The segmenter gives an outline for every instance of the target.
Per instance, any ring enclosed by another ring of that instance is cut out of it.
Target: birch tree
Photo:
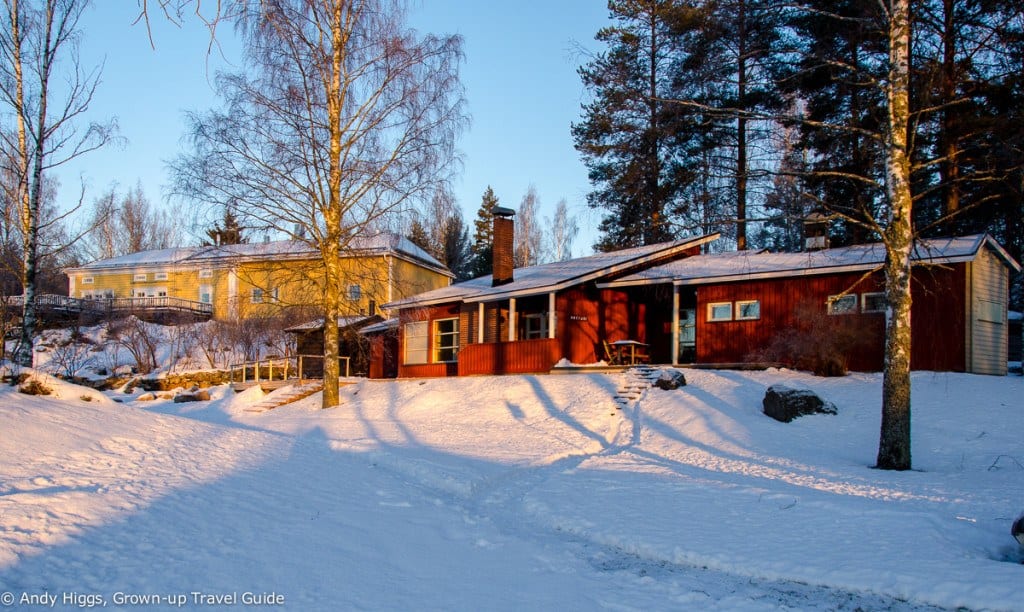
[[[22,258],[21,273],[23,308],[20,349],[16,359],[23,365],[30,366],[32,361],[32,342],[37,322],[35,303],[39,267],[41,214],[48,172],[107,143],[114,133],[115,124],[90,123],[84,130],[78,127],[89,107],[99,81],[100,70],[85,71],[78,62],[78,24],[88,0],[3,0],[2,31],[0,35],[0,102],[3,107],[0,129],[0,162],[5,180],[3,186],[5,199],[17,203]],[[62,76],[61,83],[55,89],[53,80]]]
[[[216,81],[225,109],[190,115],[192,152],[174,162],[178,192],[198,203],[229,206],[246,219],[247,227],[301,239],[319,254],[324,272],[315,280],[325,320],[323,408],[338,405],[339,318],[345,283],[341,262],[355,240],[418,202],[427,202],[455,168],[454,139],[464,123],[462,90],[458,77],[462,41],[456,36],[419,35],[405,27],[403,3],[386,0],[242,0],[225,4],[245,35],[246,71],[219,75]]]

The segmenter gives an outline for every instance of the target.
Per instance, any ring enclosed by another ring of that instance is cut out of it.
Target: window
[[[732,302],[719,302],[717,303],[709,303],[707,307],[707,320],[710,322],[725,321],[732,321]]]
[[[109,299],[113,299],[114,297],[114,292],[111,290],[106,290],[104,293],[104,298]]]
[[[212,269],[201,269],[199,272],[199,278],[212,278],[213,274],[213,273]]]
[[[849,294],[841,296],[834,295],[828,297],[827,304],[828,314],[833,315],[838,315],[853,314],[857,312],[858,299],[856,294]]]
[[[147,279],[147,274],[143,273],[144,274],[135,274],[133,277],[133,281],[136,282],[145,282]]]
[[[208,304],[212,303],[212,287],[209,285],[201,285],[199,288],[199,301],[203,303]]]
[[[353,301],[357,301],[361,299],[361,286],[357,284],[353,284],[348,286],[348,300]]]
[[[523,326],[523,335],[524,339],[540,339],[547,338],[548,334],[548,317],[546,313],[528,314],[522,316]]]
[[[165,272],[159,272],[154,274],[154,280],[167,280],[169,275]]]
[[[885,293],[881,292],[863,293],[861,296],[861,312],[866,313],[884,313],[887,309],[887,303]]]
[[[275,303],[279,301],[279,289],[280,288],[276,287],[270,291],[270,301]]]
[[[405,324],[405,364],[420,364],[427,363],[428,347],[428,337],[427,333],[428,329],[426,321],[414,322]]]
[[[82,283],[85,284],[93,284],[94,282],[94,277],[88,276],[84,277],[82,277]]]
[[[459,321],[457,317],[450,319],[443,319],[434,321],[434,362],[452,362],[456,361],[459,348]]]
[[[748,301],[737,301],[735,307],[735,316],[736,320],[756,320],[760,318],[760,305],[759,300],[750,300]]]
[[[251,291],[251,303],[263,303],[264,299],[263,295],[264,293],[263,288],[253,288]]]

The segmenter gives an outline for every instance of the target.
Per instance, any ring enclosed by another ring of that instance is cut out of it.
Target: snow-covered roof
[[[357,316],[339,316],[337,319],[339,329],[343,329],[351,327],[358,328],[370,321],[377,321],[381,317],[378,315],[359,315]],[[304,332],[322,330],[324,326],[324,317],[318,317],[318,318],[286,328],[284,331],[289,332]]]
[[[399,322],[399,318],[391,318],[363,327],[359,331],[360,334],[367,334],[384,332],[398,328]]]
[[[763,251],[746,251],[701,255],[674,261],[646,269],[600,285],[602,287],[616,287],[666,283],[681,285],[697,284],[711,279],[720,282],[769,278],[819,275],[831,273],[865,271],[879,267],[884,263],[885,249],[881,243],[868,244],[798,253],[771,253]],[[915,244],[913,257],[915,261],[936,264],[972,261],[983,246],[989,248],[1012,268],[1019,271],[1020,267],[987,233],[960,237],[920,240]]]
[[[308,242],[292,240],[283,240],[233,245],[189,247],[145,251],[117,257],[95,261],[78,268],[70,268],[67,272],[83,272],[112,269],[197,264],[213,264],[228,259],[259,260],[269,258],[307,258],[315,255],[315,250]],[[346,249],[360,254],[373,253],[390,253],[406,256],[446,274],[450,274],[442,263],[406,238],[393,233],[384,232],[375,235],[357,237],[350,242]]]
[[[493,287],[491,275],[477,278],[430,291],[383,305],[384,308],[392,309],[460,301],[472,303],[535,295],[555,291],[617,273],[625,273],[642,265],[663,260],[718,238],[718,233],[710,235],[598,254],[562,262],[556,262],[514,269],[512,282]]]

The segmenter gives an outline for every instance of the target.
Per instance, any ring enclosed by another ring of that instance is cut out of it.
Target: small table
[[[647,354],[637,352],[637,347],[645,347],[649,345],[633,340],[621,340],[610,343],[614,347],[620,363],[625,363],[626,356],[628,355],[629,365],[634,365],[639,361],[646,362],[649,358]]]

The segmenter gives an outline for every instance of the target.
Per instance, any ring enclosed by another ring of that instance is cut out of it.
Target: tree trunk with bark
[[[882,419],[877,467],[882,469],[911,470],[911,257],[913,238],[911,219],[912,209],[911,168],[909,148],[910,104],[910,43],[911,33],[910,0],[890,0],[889,31],[888,139],[886,166],[887,189],[890,207],[889,218],[883,237],[886,250],[885,277],[888,305],[885,353],[885,368],[883,376]]]

